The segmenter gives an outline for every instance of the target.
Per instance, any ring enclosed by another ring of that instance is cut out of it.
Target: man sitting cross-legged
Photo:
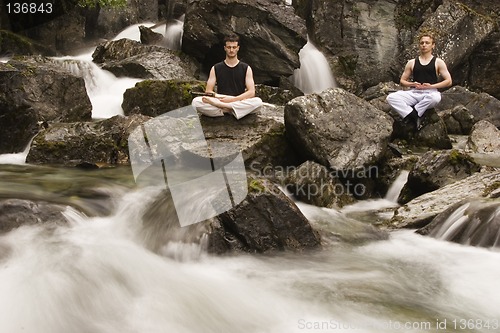
[[[207,96],[197,97],[193,99],[192,106],[205,116],[214,117],[222,116],[226,113],[230,113],[239,119],[257,110],[262,104],[262,100],[255,96],[255,84],[251,67],[247,64],[239,60],[237,56],[239,49],[239,37],[236,35],[229,35],[224,40],[225,43],[224,48],[226,57],[224,61],[218,63],[211,68],[208,80],[206,86],[206,92]],[[217,84],[217,94],[213,90]]]

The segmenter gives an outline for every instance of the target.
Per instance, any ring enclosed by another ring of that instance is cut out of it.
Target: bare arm
[[[208,80],[207,80],[205,92],[215,94],[214,90],[215,88],[216,83],[216,79],[215,70],[213,66],[210,71]]]
[[[416,60],[412,59],[407,62],[403,73],[401,76],[400,80],[400,84],[404,87],[414,87],[420,84],[421,83],[410,81],[410,77],[412,74],[415,61]]]
[[[444,88],[448,87],[452,85],[452,80],[451,75],[449,72],[445,63],[442,59],[438,58],[437,60],[436,58],[437,66],[437,71],[439,75],[443,78],[443,81],[441,81],[435,84],[431,85],[432,88],[441,89],[439,88]]]

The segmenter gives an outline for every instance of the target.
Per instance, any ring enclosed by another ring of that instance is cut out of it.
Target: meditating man
[[[444,61],[432,54],[435,44],[434,36],[429,33],[422,33],[419,38],[419,48],[420,54],[414,59],[409,60],[400,79],[400,84],[404,87],[409,87],[409,90],[403,90],[388,94],[387,101],[392,108],[407,121],[414,120],[418,131],[421,127],[421,118],[427,110],[436,106],[441,101],[441,95],[438,89],[451,86],[452,80],[451,76]],[[439,81],[439,75],[444,79]]]
[[[225,60],[216,64],[211,68],[205,91],[207,96],[200,96],[193,99],[192,106],[202,114],[211,117],[224,116],[224,113],[230,113],[239,119],[257,110],[262,104],[262,100],[255,96],[255,86],[252,69],[249,65],[239,60],[237,55],[239,50],[239,37],[233,34],[224,38],[224,48],[226,55]],[[215,86],[217,86],[217,93],[215,93]]]

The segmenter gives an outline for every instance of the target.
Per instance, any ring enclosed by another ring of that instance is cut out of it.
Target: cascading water
[[[324,55],[308,40],[304,47],[299,52],[300,64],[300,68],[294,71],[293,78],[294,85],[306,94],[314,93],[318,93],[328,88],[337,87],[329,65]]]
[[[166,26],[165,38],[166,42],[166,47],[172,50],[180,50],[182,45],[182,39],[184,24],[184,14],[178,19],[169,21]]]
[[[155,211],[154,201],[161,188],[125,189],[121,187],[113,214],[101,217],[88,217],[70,207],[64,212],[68,225],[46,224],[20,227],[0,236],[0,332],[58,333],[173,332],[187,333],[210,332],[272,333],[293,332],[389,332],[454,332],[463,319],[473,318],[491,328],[477,328],[474,332],[491,332],[500,314],[499,286],[500,268],[497,264],[500,253],[472,247],[466,247],[421,236],[409,231],[395,232],[386,240],[353,242],[333,241],[320,251],[297,253],[276,253],[264,256],[252,255],[213,257],[203,252],[200,242],[183,242],[178,239],[179,234],[164,226],[172,212],[166,208]],[[319,217],[325,211],[317,207],[300,205],[318,230],[329,230],[328,224],[342,223],[340,213]],[[2,179],[13,179],[28,171],[42,179],[47,177],[46,170],[30,166],[30,170],[1,169]],[[102,176],[82,172],[87,184],[93,176],[97,185],[102,186]],[[0,187],[1,196],[6,196],[15,186]],[[59,176],[71,185],[77,171],[71,169],[72,177]],[[31,183],[32,191],[43,192],[43,187]],[[194,238],[204,230],[197,230],[195,234],[185,235]]]
[[[170,207],[155,203],[162,188],[135,188],[130,183],[131,169],[116,169],[112,173],[124,172],[128,177],[103,176],[104,169],[91,172],[30,166],[16,167],[0,165],[0,198],[17,198],[22,195],[50,200],[56,193],[72,203],[78,195],[87,200],[89,188],[80,188],[74,193],[75,182],[112,193],[112,214],[90,217],[68,206],[64,214],[68,224],[50,224],[26,225],[0,235],[0,332],[11,333],[118,333],[196,333],[200,332],[215,333],[352,332],[466,332],[487,333],[500,330],[500,284],[500,253],[479,248],[467,247],[417,235],[411,231],[394,232],[388,237],[367,237],[355,239],[344,237],[345,228],[336,228],[337,225],[361,227],[364,223],[347,219],[344,213],[301,204],[300,208],[326,239],[335,238],[318,251],[298,253],[275,253],[263,256],[245,255],[213,257],[203,251],[203,229],[184,229],[173,225]],[[392,204],[407,175],[402,173],[385,198]],[[75,70],[92,72],[91,66],[73,59],[59,59],[66,63],[75,62]],[[3,217],[4,202],[0,202],[0,223]],[[91,82],[99,75],[94,73],[87,78]],[[372,233],[371,229],[362,229],[365,234]]]
[[[471,199],[454,205],[436,217],[433,221],[427,228],[430,236],[440,239],[456,242],[461,244],[486,247],[500,247],[500,201],[493,199]]]
[[[66,57],[54,58],[55,61],[61,62],[63,66],[74,74],[84,79],[88,95],[92,104],[92,118],[97,119],[109,118],[116,115],[123,115],[123,110],[121,106],[123,99],[123,95],[126,89],[133,87],[141,79],[125,78],[118,78],[110,72],[101,69],[93,62],[90,53],[74,57]]]

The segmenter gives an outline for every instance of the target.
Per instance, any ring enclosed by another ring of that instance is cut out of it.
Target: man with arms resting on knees
[[[239,50],[239,37],[236,35],[229,35],[224,40],[224,48],[226,55],[225,60],[216,64],[211,68],[208,80],[206,86],[206,92],[207,96],[197,97],[193,99],[192,106],[197,110],[204,115],[212,117],[224,116],[224,113],[231,113],[238,119],[239,119],[253,112],[262,105],[262,100],[255,96],[255,86],[251,67],[238,59],[237,54]],[[217,94],[213,90],[217,84]]]
[[[427,109],[435,107],[441,101],[441,95],[438,89],[448,87],[452,85],[452,79],[445,63],[442,59],[435,57],[432,53],[435,46],[434,37],[429,33],[422,33],[419,38],[419,48],[420,52],[419,56],[414,59],[409,60],[400,79],[400,84],[404,87],[409,87],[409,90],[403,90],[392,93],[387,96],[387,102],[405,121],[412,120],[416,121],[417,130],[421,129],[421,118]],[[444,79],[441,81],[437,80],[440,75]],[[414,81],[409,81],[411,76]]]

